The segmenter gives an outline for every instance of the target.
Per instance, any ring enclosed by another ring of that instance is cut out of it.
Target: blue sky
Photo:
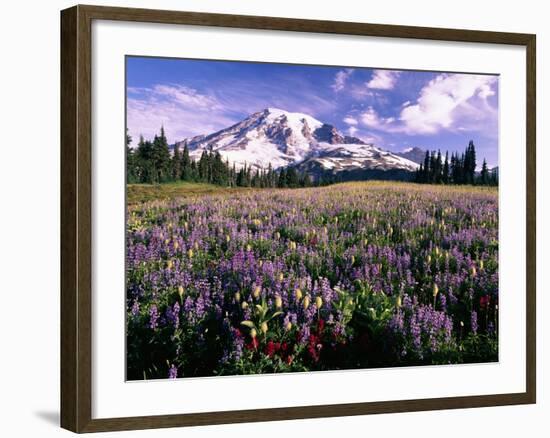
[[[469,140],[475,141],[479,165],[484,157],[491,166],[498,164],[498,76],[376,69],[219,61],[134,57],[127,57],[127,125],[131,136],[137,141],[140,135],[151,139],[163,124],[170,143],[192,135],[208,134],[236,123],[252,113],[271,107],[308,114],[345,132],[392,151],[400,151],[414,146],[445,151],[463,151]]]

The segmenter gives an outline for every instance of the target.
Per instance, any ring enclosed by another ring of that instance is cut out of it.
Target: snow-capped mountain
[[[410,147],[400,152],[397,152],[396,155],[405,158],[418,164],[420,164],[424,162],[425,155],[426,151],[418,147]]]
[[[360,169],[376,169],[380,170],[397,169],[412,171],[418,167],[417,163],[364,142],[358,138],[344,135],[333,126],[322,122],[306,114],[290,112],[274,108],[269,108],[251,115],[239,123],[209,135],[192,137],[177,143],[181,150],[187,144],[192,158],[199,159],[204,150],[209,148],[220,153],[222,157],[239,168],[245,165],[264,169],[271,165],[274,169],[291,166],[307,169],[314,167],[334,173],[345,170]]]

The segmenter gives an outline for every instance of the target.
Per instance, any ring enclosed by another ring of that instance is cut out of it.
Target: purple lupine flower
[[[178,376],[178,371],[177,367],[173,364],[172,364],[169,369],[168,378],[171,379],[176,379]]]
[[[474,310],[472,310],[471,315],[471,330],[474,335],[476,335],[478,330],[478,319],[477,312]]]
[[[135,299],[132,306],[131,311],[132,316],[136,317],[139,313],[140,308],[139,303],[137,299]]]
[[[178,302],[174,302],[176,303],[172,307],[168,307],[166,311],[166,318],[174,327],[176,330],[179,326],[179,318],[180,306]]]
[[[157,307],[154,303],[153,305],[150,306],[149,311],[149,317],[150,315],[149,324],[149,328],[153,329],[154,330],[158,327],[158,323],[159,315]]]
[[[360,337],[362,330],[348,330],[342,316],[334,307],[338,287],[354,296],[360,284],[367,284],[376,292],[403,296],[402,305],[388,321],[388,343],[393,342],[395,357],[414,361],[453,346],[463,333],[453,333],[453,321],[469,321],[472,332],[479,330],[477,316],[464,314],[464,309],[477,304],[472,297],[491,296],[491,307],[482,310],[489,315],[487,334],[496,337],[494,307],[498,301],[498,211],[498,199],[494,194],[429,187],[411,190],[400,187],[384,187],[368,190],[343,186],[291,191],[262,191],[257,193],[213,195],[174,201],[157,201],[129,207],[133,218],[127,229],[127,314],[136,316],[146,308],[150,317],[143,323],[154,329],[167,323],[171,328],[183,323],[191,328],[190,342],[167,338],[160,340],[172,345],[180,358],[191,347],[200,355],[211,334],[223,344],[222,362],[238,357],[246,332],[239,338],[230,327],[254,318],[255,306],[265,299],[270,311],[274,309],[275,297],[281,297],[283,315],[269,322],[270,335],[281,335],[289,321],[305,336],[316,329],[315,297],[322,297],[327,338],[322,341],[349,345],[353,331]],[[180,286],[184,289],[182,309],[164,306],[175,298],[169,293]],[[434,281],[441,288],[434,307],[432,297],[424,295]],[[312,298],[308,310],[294,295],[296,288]],[[217,321],[228,318],[229,326],[220,329],[218,324],[204,325],[202,320]],[[255,285],[261,286],[261,297],[249,296]],[[388,243],[388,226],[393,228],[393,241]],[[128,337],[133,338],[135,324],[129,324]],[[445,229],[438,222],[444,215]],[[189,249],[195,251],[192,258],[187,256]]]

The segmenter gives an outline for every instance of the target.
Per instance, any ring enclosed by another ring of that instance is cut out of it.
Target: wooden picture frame
[[[76,432],[90,432],[281,420],[478,407],[536,403],[536,249],[535,245],[536,213],[536,170],[535,142],[536,80],[535,75],[536,35],[526,34],[372,24],[217,14],[87,6],[79,6],[61,11],[61,427]],[[526,242],[526,391],[521,393],[343,404],[187,414],[92,419],[92,255],[92,158],[91,154],[92,110],[91,71],[92,67],[91,28],[93,20],[106,20],[303,32],[482,43],[525,46],[526,50],[526,143],[527,147]]]

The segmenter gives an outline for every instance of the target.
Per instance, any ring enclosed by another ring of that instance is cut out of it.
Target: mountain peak
[[[423,163],[426,151],[419,147],[415,146],[413,147],[409,147],[405,148],[402,152],[397,152],[396,155],[405,158],[418,164]]]
[[[328,169],[340,169],[342,163],[346,163],[346,169],[355,166],[372,166],[383,169],[390,168],[399,168],[413,171],[416,164],[406,159],[366,144],[361,139],[344,135],[333,125],[322,122],[307,114],[287,111],[276,107],[268,107],[229,127],[208,135],[194,137],[178,143],[188,145],[191,157],[197,160],[205,149],[211,149],[220,153],[223,158],[239,168],[246,165],[258,168],[267,168],[270,164],[274,169],[292,166],[297,166],[308,161],[324,158],[318,164]]]

